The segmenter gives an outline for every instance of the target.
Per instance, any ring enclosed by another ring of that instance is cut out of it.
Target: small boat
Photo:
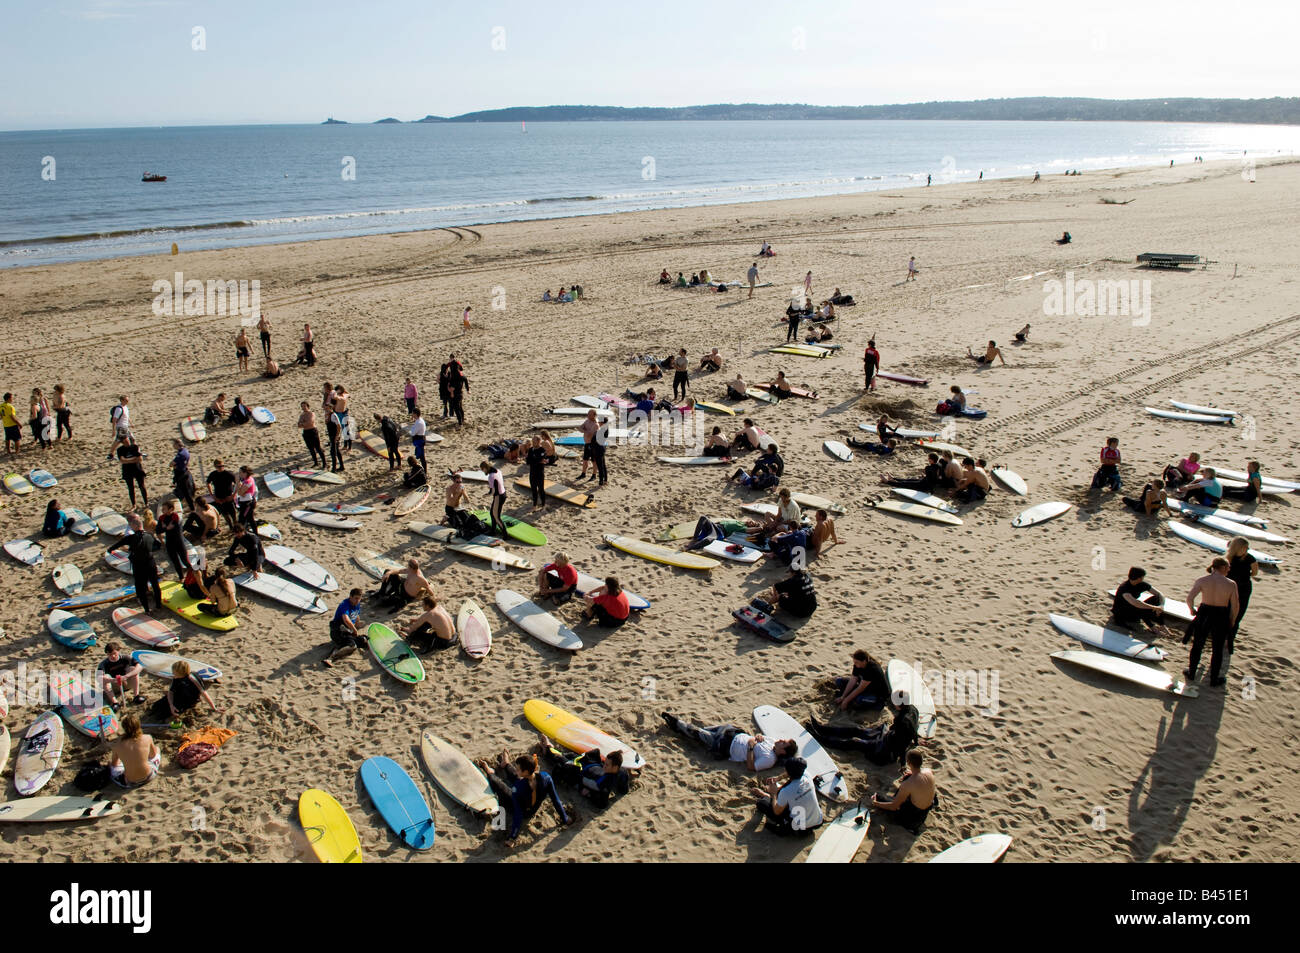
[[[168,176],[155,174],[150,172],[145,172],[142,177],[142,182],[165,182]]]

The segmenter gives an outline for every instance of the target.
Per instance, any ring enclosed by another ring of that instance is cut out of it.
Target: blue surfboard
[[[429,806],[413,781],[402,767],[389,758],[380,756],[367,759],[362,765],[360,772],[362,782],[376,808],[387,823],[407,845],[416,850],[428,850],[435,840],[435,827]]]
[[[553,442],[558,446],[583,446],[585,442],[581,435],[571,435],[558,438]]]
[[[129,598],[135,596],[135,585],[127,585],[108,590],[96,592],[83,592],[75,596],[47,604],[47,608],[71,610]]]

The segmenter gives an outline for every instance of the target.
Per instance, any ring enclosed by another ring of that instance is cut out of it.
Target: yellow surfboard
[[[362,859],[359,837],[352,822],[340,804],[330,794],[318,789],[307,789],[300,797],[298,806],[300,822],[315,854],[322,863],[361,863]]]
[[[719,561],[690,552],[683,552],[653,543],[614,534],[604,534],[603,539],[608,545],[625,552],[649,560],[681,568],[695,570],[710,570],[720,565]]]
[[[216,631],[229,632],[238,626],[238,620],[234,615],[219,617],[200,611],[197,606],[203,601],[190,596],[178,581],[160,582],[160,589],[165,606],[188,621],[198,626]]]
[[[524,703],[523,712],[526,718],[537,730],[558,744],[580,754],[597,748],[604,756],[615,750],[621,751],[624,759],[623,766],[630,770],[639,770],[646,764],[640,755],[630,747],[573,714],[545,701],[531,698]]]
[[[552,481],[545,481],[544,490],[547,495],[574,505],[590,509],[597,508],[593,498],[588,494],[566,485]],[[530,489],[528,478],[517,478],[514,482],[516,486],[526,490]]]

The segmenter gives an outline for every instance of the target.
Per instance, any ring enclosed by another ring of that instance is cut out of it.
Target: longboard
[[[1180,537],[1222,555],[1226,553],[1228,540],[1218,537],[1177,521],[1170,521],[1168,525],[1170,530]],[[1277,564],[1281,562],[1280,558],[1251,549],[1247,551],[1260,563],[1271,564]]]
[[[948,525],[963,525],[963,520],[949,512],[911,501],[895,500],[887,499],[871,502],[872,508],[882,511]]]
[[[1153,416],[1161,418],[1187,422],[1194,422],[1207,424],[1230,425],[1234,424],[1234,418],[1230,416],[1172,411],[1167,411],[1157,408],[1145,407],[1146,412]]]
[[[1123,657],[1151,661],[1163,661],[1167,655],[1165,651],[1151,644],[1132,637],[1129,633],[1109,627],[1104,628],[1094,624],[1052,613],[1048,619],[1054,627],[1066,635],[1083,643]]]
[[[319,564],[313,560],[289,548],[279,545],[271,545],[264,548],[266,562],[283,572],[314,588],[324,591],[336,591],[339,587],[334,577]]]
[[[574,488],[552,481],[545,481],[543,488],[546,495],[580,507],[592,509],[596,507],[593,497]],[[515,486],[527,490],[531,489],[527,478],[516,478],[514,482]]]
[[[114,609],[111,616],[114,623],[125,635],[138,642],[157,648],[165,648],[174,646],[180,643],[179,635],[164,623],[147,615],[139,609],[128,607],[119,607]]]
[[[353,530],[360,529],[362,524],[357,521],[338,516],[304,510],[294,510],[290,513],[292,517],[310,525],[337,530]]]
[[[810,863],[850,863],[865,837],[870,823],[870,811],[860,803],[843,812],[820,833],[805,862]]]
[[[234,614],[227,616],[214,616],[197,609],[202,600],[190,596],[178,581],[159,583],[164,605],[173,612],[190,622],[201,627],[216,631],[229,632],[238,626],[238,620]]]
[[[806,761],[808,771],[813,778],[820,794],[830,800],[840,802],[848,800],[849,796],[848,788],[841,771],[820,743],[800,724],[779,708],[764,705],[754,709],[753,716],[760,732],[769,738],[794,740],[798,747],[798,755]]]
[[[289,475],[294,478],[336,485],[341,485],[345,483],[344,478],[335,473],[308,469],[295,469],[290,471]]]
[[[503,514],[501,519],[506,527],[507,535],[516,540],[527,545],[536,546],[544,546],[548,541],[546,534],[534,525],[515,517]],[[470,513],[483,522],[490,524],[490,515],[488,509],[475,509]]]
[[[632,555],[679,568],[691,570],[710,570],[720,565],[717,560],[687,552],[683,552],[656,544],[620,535],[604,533],[602,539],[610,546]]]
[[[927,863],[995,863],[1004,855],[1012,842],[1012,837],[1004,834],[982,834],[965,840],[948,848],[930,859]]]
[[[299,611],[320,614],[329,610],[318,592],[279,576],[262,572],[255,576],[250,571],[231,577],[237,588],[247,590],[261,596],[288,606]]]
[[[566,651],[576,651],[582,648],[583,644],[577,633],[546,611],[520,594],[510,590],[499,590],[496,595],[496,605],[508,618],[527,633],[547,644]]]
[[[584,596],[588,593],[605,585],[604,580],[577,570],[578,580],[576,591],[580,596]],[[643,611],[651,607],[650,601],[641,596],[622,588],[622,593],[627,597],[630,610],[635,611]]]
[[[371,577],[380,581],[386,571],[401,571],[405,569],[404,563],[393,560],[373,551],[367,550],[360,550],[352,555],[353,562]]]
[[[922,738],[932,738],[937,730],[937,711],[935,703],[921,673],[913,666],[900,659],[892,659],[886,667],[886,677],[892,697],[896,701],[901,700],[901,693],[906,693],[911,703],[918,710],[918,735]]]
[[[1117,656],[1072,649],[1051,653],[1052,658],[1068,662],[1142,686],[1190,698],[1196,697],[1200,694],[1197,688],[1171,676],[1161,670],[1149,667]]]
[[[458,804],[479,815],[490,816],[498,813],[499,803],[488,780],[474,763],[458,749],[426,728],[421,735],[421,753],[425,766],[434,782],[445,794]]]
[[[121,813],[121,804],[115,801],[83,796],[42,796],[11,801],[0,802],[0,822],[16,823],[65,822],[84,820],[92,820]]]
[[[581,754],[597,749],[604,757],[616,749],[623,754],[623,767],[628,770],[639,770],[645,767],[646,762],[634,749],[575,715],[548,702],[537,699],[530,699],[524,702],[523,712],[526,719],[541,733],[571,751]]]
[[[958,508],[948,501],[935,495],[923,492],[925,491],[894,487],[890,491],[895,495],[930,508],[954,515],[958,513]]]

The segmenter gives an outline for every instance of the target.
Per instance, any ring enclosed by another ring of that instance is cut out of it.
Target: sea
[[[861,193],[955,182],[1116,168],[1231,159],[1244,163],[1300,152],[1300,126],[1123,122],[793,121],[325,124],[91,129],[0,133],[0,268],[166,252],[174,242],[193,250],[639,210]],[[146,171],[168,177],[165,182],[143,183]]]

